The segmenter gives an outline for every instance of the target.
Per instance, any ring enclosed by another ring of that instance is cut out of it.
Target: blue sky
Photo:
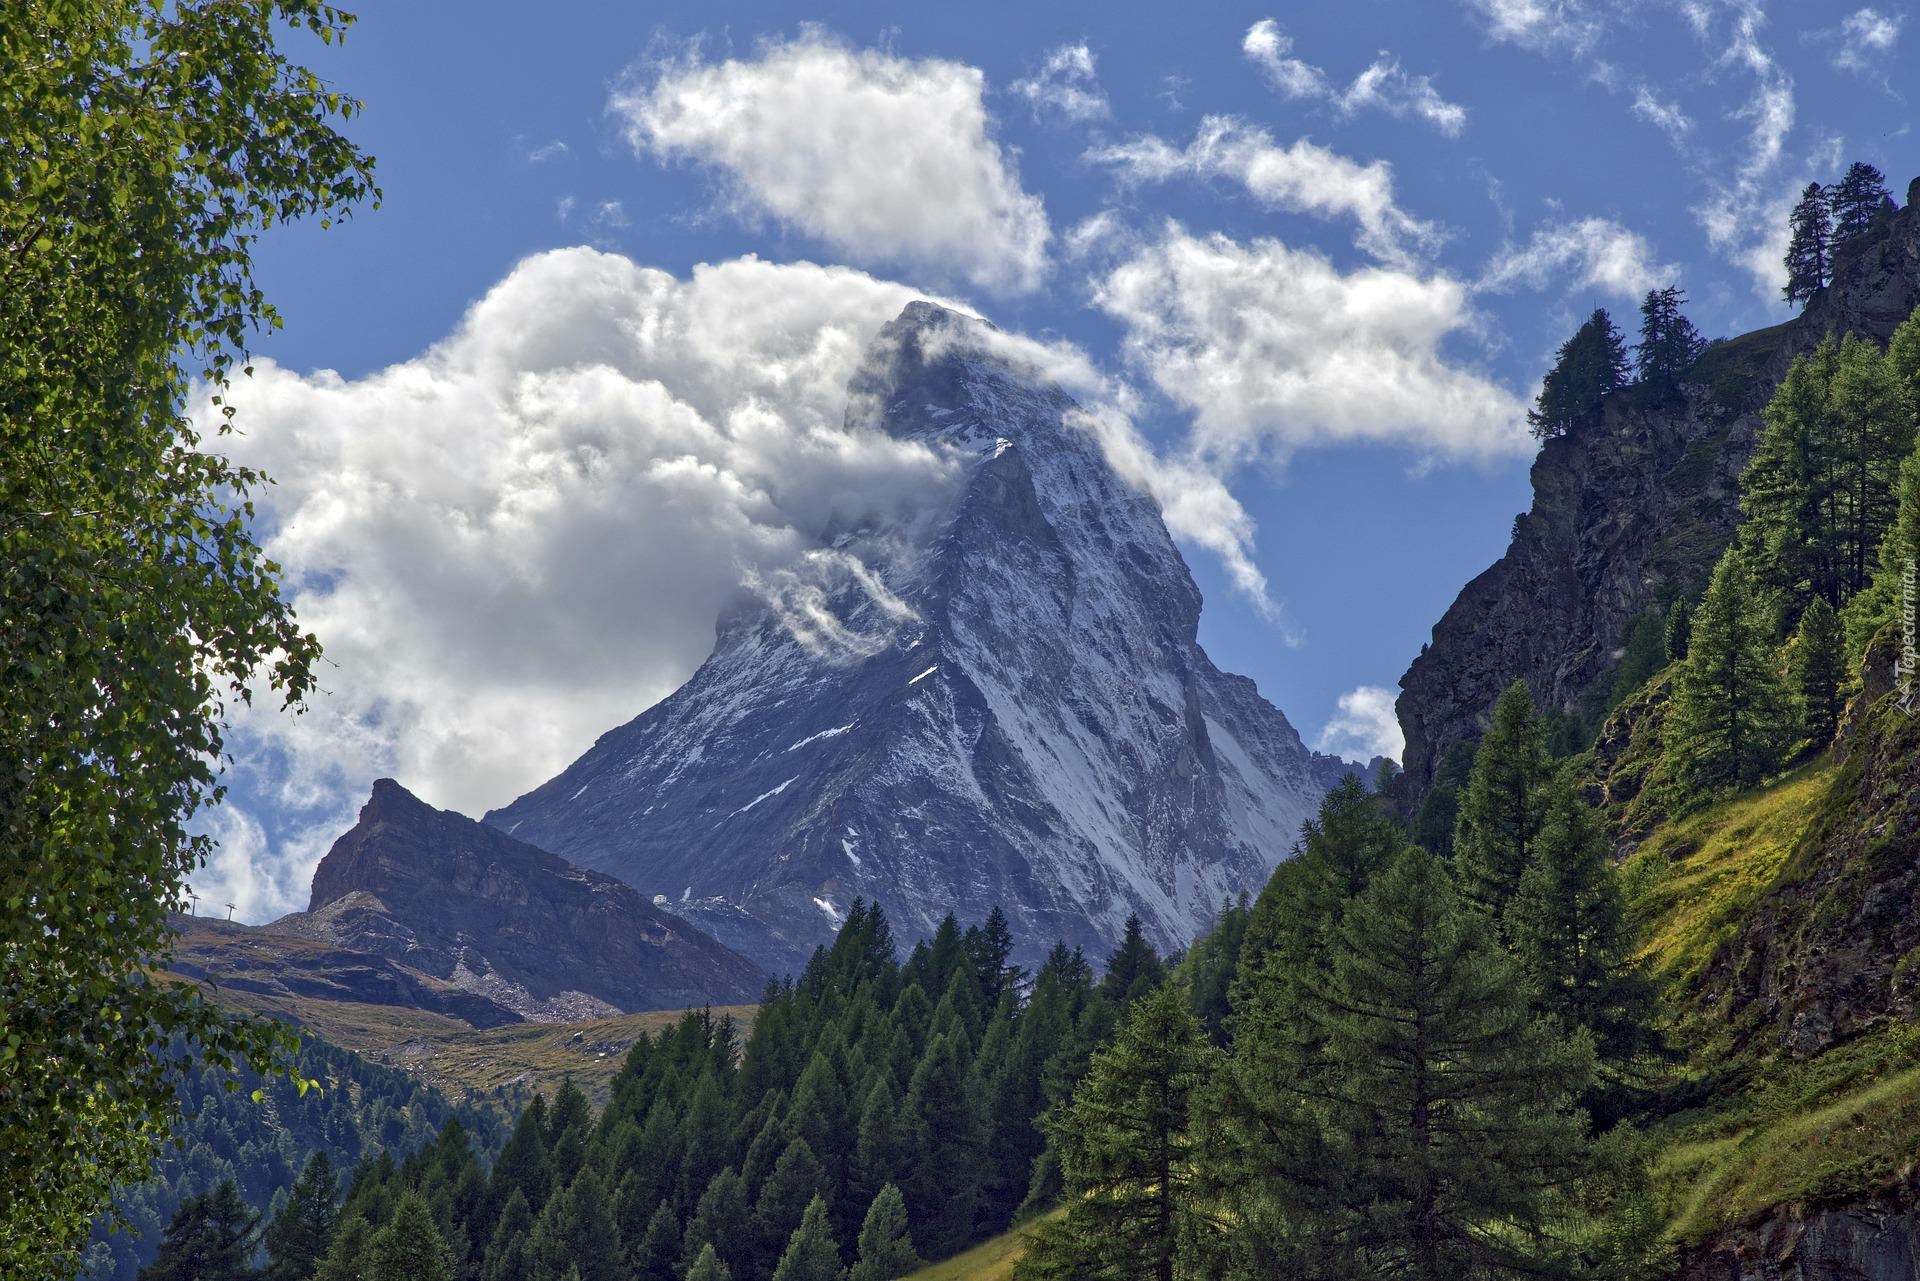
[[[828,5],[801,24],[788,6],[571,3],[526,6],[366,3],[345,46],[299,53],[366,108],[348,129],[377,159],[385,204],[334,229],[280,228],[264,240],[259,275],[287,325],[261,342],[262,375],[237,397],[249,432],[240,450],[279,476],[264,526],[334,664],[308,716],[243,721],[223,851],[200,885],[256,920],[304,903],[305,875],[380,773],[469,813],[506,802],[679,682],[704,653],[718,600],[805,551],[826,494],[870,503],[913,494],[925,465],[830,439],[847,338],[918,293],[962,302],[1056,360],[1163,503],[1208,601],[1201,636],[1219,665],[1251,675],[1309,740],[1357,754],[1391,743],[1382,712],[1399,676],[1459,587],[1496,558],[1528,496],[1530,448],[1517,419],[1555,348],[1595,304],[1630,328],[1639,291],[1679,282],[1707,334],[1734,334],[1786,318],[1777,300],[1783,204],[1858,158],[1880,166],[1900,199],[1920,160],[1907,120],[1920,82],[1904,9],[1776,0],[1366,0],[1346,6]],[[585,371],[602,348],[667,329],[672,343],[604,357],[618,378]]]

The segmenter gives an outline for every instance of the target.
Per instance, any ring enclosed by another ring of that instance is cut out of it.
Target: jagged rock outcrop
[[[1738,481],[1758,437],[1761,411],[1793,360],[1831,333],[1861,333],[1884,343],[1920,302],[1920,215],[1910,195],[1908,208],[1884,213],[1873,230],[1838,250],[1833,281],[1793,321],[1712,346],[1692,371],[1680,395],[1666,399],[1628,388],[1561,438],[1546,441],[1532,468],[1534,506],[1516,520],[1508,552],[1464,588],[1402,680],[1397,710],[1406,739],[1404,787],[1409,803],[1424,792],[1448,747],[1478,735],[1496,697],[1517,678],[1526,678],[1542,709],[1558,709],[1590,719],[1601,710],[1631,624],[1665,596],[1699,590],[1738,522]]]
[[[1705,1244],[1685,1252],[1677,1281],[1920,1281],[1920,1185],[1910,1181],[1903,1188],[1883,1196],[1844,1205],[1821,1208],[1784,1207],[1757,1224],[1722,1233]]]
[[[356,826],[338,839],[315,871],[309,908],[263,927],[266,932],[316,941],[380,958],[425,979],[436,994],[451,989],[470,994],[520,1019],[559,1022],[650,1010],[751,1002],[766,982],[763,972],[687,922],[660,911],[631,887],[616,878],[585,870],[461,815],[431,808],[391,779],[377,781]]]
[[[911,514],[864,516],[798,580],[723,617],[713,654],[679,691],[604,737],[563,773],[485,820],[520,838],[633,883],[771,969],[793,968],[834,931],[855,896],[880,902],[903,942],[927,936],[947,912],[975,921],[1002,907],[1028,961],[1060,938],[1102,957],[1135,912],[1161,947],[1188,942],[1227,896],[1259,888],[1347,763],[1313,753],[1248,680],[1216,670],[1196,640],[1201,597],[1151,498],[1117,475],[1069,396],[1017,359],[989,325],[919,302],[883,329],[850,393],[849,425],[924,444],[950,461],[954,486]]]

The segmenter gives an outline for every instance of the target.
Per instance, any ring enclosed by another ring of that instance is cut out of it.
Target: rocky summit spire
[[[511,835],[625,879],[772,970],[791,969],[835,929],[856,897],[880,902],[904,941],[927,935],[949,911],[970,922],[1003,907],[1028,958],[1062,938],[1102,957],[1135,913],[1162,947],[1188,942],[1227,896],[1258,889],[1345,764],[1307,751],[1285,717],[1245,679],[1218,672],[1196,642],[1201,597],[1152,500],[1115,473],[1094,436],[1074,423],[1075,405],[983,322],[919,301],[881,330],[849,392],[849,427],[920,441],[950,457],[959,480],[922,509],[848,536],[814,564],[802,607],[777,593],[723,620],[714,653],[679,691],[604,737],[561,775],[486,819]]]

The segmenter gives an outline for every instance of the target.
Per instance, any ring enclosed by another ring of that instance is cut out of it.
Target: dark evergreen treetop
[[[1546,376],[1534,407],[1528,411],[1529,426],[1536,438],[1546,439],[1563,435],[1579,417],[1598,408],[1605,398],[1626,381],[1629,365],[1623,339],[1606,311],[1597,307],[1575,335],[1560,347],[1553,367]]]
[[[1655,388],[1668,391],[1677,388],[1680,378],[1699,358],[1708,344],[1681,310],[1686,300],[1684,292],[1675,285],[1648,292],[1641,306],[1642,321],[1640,342],[1634,348],[1635,369],[1641,382]]]
[[[1818,183],[1809,183],[1790,215],[1790,239],[1785,258],[1788,279],[1783,292],[1787,303],[1801,303],[1807,301],[1830,281],[1834,229],[1828,191]]]
[[[1862,162],[1854,162],[1830,194],[1835,243],[1842,243],[1868,231],[1881,208],[1890,197],[1883,174],[1875,166]]]

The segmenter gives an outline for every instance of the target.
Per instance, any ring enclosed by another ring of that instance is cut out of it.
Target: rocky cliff
[[[1632,622],[1659,602],[1700,589],[1738,521],[1738,481],[1758,436],[1761,411],[1792,361],[1829,334],[1860,332],[1883,343],[1920,302],[1920,178],[1903,210],[1887,209],[1872,231],[1839,249],[1833,280],[1794,321],[1710,346],[1675,397],[1660,397],[1638,387],[1624,390],[1562,437],[1546,442],[1532,467],[1533,506],[1516,520],[1508,553],[1464,588],[1402,680],[1397,710],[1406,738],[1404,786],[1416,800],[1449,746],[1477,737],[1497,695],[1517,678],[1526,678],[1540,705],[1590,720],[1601,711]]]
[[[1677,1281],[1920,1281],[1920,1194],[1920,1183],[1909,1180],[1906,1186],[1887,1195],[1831,1207],[1785,1207],[1756,1224],[1722,1234],[1702,1246],[1686,1252]]]
[[[623,881],[580,868],[468,818],[429,807],[392,780],[379,780],[355,827],[339,838],[315,871],[309,908],[264,927],[264,932],[310,940],[383,959],[426,980],[418,984],[444,1005],[448,990],[469,994],[509,1013],[502,1020],[566,1021],[650,1010],[750,1002],[758,997],[766,978],[759,969],[686,922],[661,912]]]
[[[485,820],[520,838],[631,882],[771,969],[792,968],[836,929],[855,896],[880,902],[904,942],[927,936],[947,912],[975,921],[1002,907],[1029,961],[1060,938],[1102,957],[1135,912],[1160,947],[1187,943],[1227,896],[1260,887],[1328,788],[1351,767],[1308,751],[1286,719],[1245,679],[1218,671],[1196,641],[1201,597],[1151,498],[1118,476],[1072,401],[982,323],[918,302],[882,330],[850,392],[849,427],[921,443],[950,462],[955,483],[912,513],[851,518],[841,540],[721,622],[714,652],[681,690],[605,736],[561,775]]]

